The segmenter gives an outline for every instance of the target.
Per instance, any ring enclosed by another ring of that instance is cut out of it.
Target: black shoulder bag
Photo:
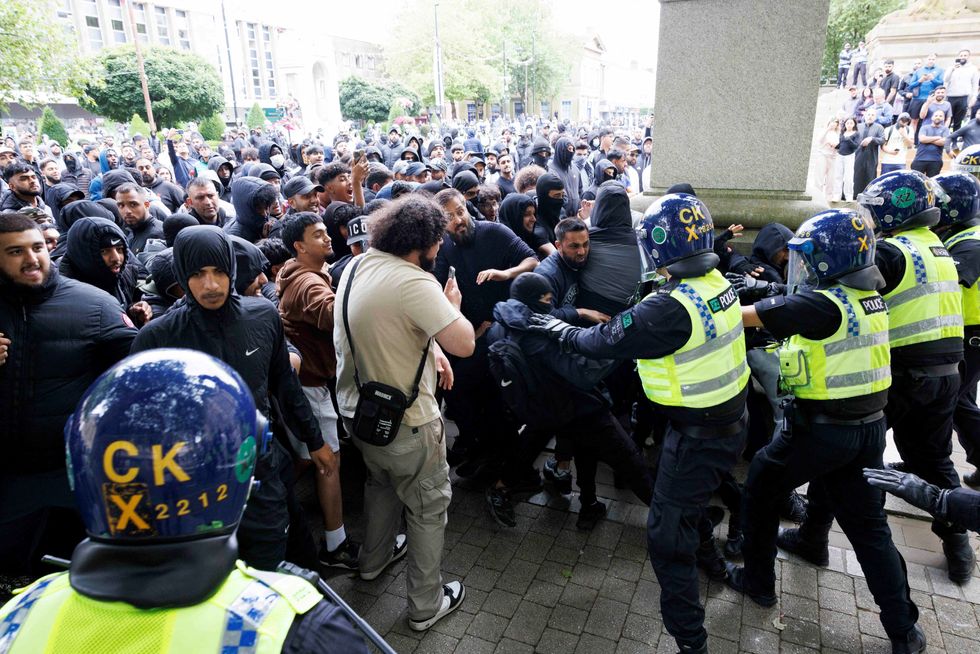
[[[431,341],[427,342],[414,379],[411,396],[407,397],[401,390],[383,383],[371,381],[362,385],[360,381],[356,363],[355,350],[348,318],[348,307],[353,278],[361,260],[359,256],[351,263],[349,276],[345,288],[345,295],[342,310],[343,322],[351,353],[354,381],[359,393],[359,397],[353,420],[353,435],[366,443],[377,446],[386,446],[392,442],[396,436],[406,411],[417,399],[420,381],[423,373]]]

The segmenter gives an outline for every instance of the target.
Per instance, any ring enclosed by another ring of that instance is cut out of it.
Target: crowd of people
[[[911,168],[932,177],[939,174],[947,160],[956,153],[980,142],[980,105],[976,102],[980,83],[980,70],[971,61],[971,51],[960,49],[954,61],[940,66],[935,53],[913,61],[909,71],[896,70],[894,60],[888,59],[868,77],[868,50],[861,41],[854,50],[848,42],[839,55],[837,89],[844,92],[843,99],[817,141],[818,160],[816,182],[827,201],[853,201],[877,175],[904,168]]]
[[[976,565],[963,518],[974,504],[949,461],[954,419],[972,464],[980,465],[977,355],[980,186],[966,158],[961,172],[933,180],[916,171],[854,167],[862,210],[828,211],[794,232],[774,222],[761,230],[748,257],[730,247],[741,225],[716,232],[709,211],[690,184],[678,183],[641,215],[629,202],[649,177],[650,133],[543,123],[403,134],[401,127],[286,145],[235,129],[216,149],[190,131],[77,144],[78,150],[28,138],[0,151],[5,186],[0,206],[0,403],[7,454],[0,466],[0,572],[38,575],[41,554],[71,556],[74,593],[146,608],[194,605],[224,582],[237,555],[249,580],[287,560],[307,567],[349,570],[370,581],[405,556],[409,628],[423,632],[465,602],[465,586],[440,575],[451,490],[450,473],[484,482],[487,514],[503,529],[515,527],[517,496],[543,489],[566,496],[578,485],[577,528],[591,531],[607,513],[595,487],[598,461],[650,508],[647,547],[660,587],[663,622],[682,652],[708,651],[696,569],[767,606],[773,605],[776,545],[826,566],[829,524],[836,518],[853,543],[895,652],[920,652],[926,646],[901,560],[884,517],[882,487],[909,497],[934,513],[953,582],[965,583]],[[361,457],[367,470],[363,543],[346,533],[340,453]],[[260,417],[239,420],[252,439],[220,441],[229,469],[207,458],[209,388],[227,385],[224,365],[245,385],[213,401],[220,434],[241,410]],[[142,583],[164,554],[179,556],[193,595],[149,597]],[[297,478],[312,472],[324,529],[314,534],[295,496]],[[211,507],[244,481],[253,462],[255,481],[242,513]],[[893,429],[904,462],[882,473],[885,425]],[[145,442],[151,421],[166,419],[189,431],[186,443],[169,434]],[[724,556],[713,530],[725,513],[707,507],[716,492],[730,513]],[[23,622],[37,596],[32,590],[9,605]],[[208,469],[220,486],[203,489],[186,469]],[[731,474],[739,456],[752,462],[744,489]],[[204,540],[221,553],[220,576],[209,565]],[[860,120],[866,129],[886,114],[868,106]],[[115,583],[112,564],[123,559],[130,583]],[[448,448],[443,416],[454,421],[459,434]],[[172,348],[197,351],[218,360],[192,361]],[[534,463],[554,437],[554,454],[537,470]],[[169,549],[133,554],[147,539]],[[803,525],[776,531],[780,516]],[[794,490],[809,481],[809,506]]]

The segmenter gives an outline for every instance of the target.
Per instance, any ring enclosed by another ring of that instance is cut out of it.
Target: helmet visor
[[[657,266],[652,257],[645,244],[646,230],[642,228],[636,230],[637,241],[637,245],[640,255],[642,265],[641,282],[656,281],[661,279],[661,275],[657,272]]]
[[[791,248],[789,256],[789,261],[787,265],[787,278],[788,292],[791,294],[814,290],[818,287],[818,279],[816,271],[812,268],[802,252]]]

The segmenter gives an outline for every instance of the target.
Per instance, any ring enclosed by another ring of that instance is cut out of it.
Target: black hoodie
[[[128,234],[130,248],[133,253],[137,254],[143,251],[146,247],[147,241],[154,239],[164,239],[163,222],[153,217],[147,209],[147,214],[145,218],[142,222],[132,225],[127,225],[126,230]]]
[[[563,200],[551,198],[548,193],[553,190],[560,190],[566,187],[559,175],[552,173],[545,173],[538,178],[535,191],[538,210],[537,214],[538,222],[544,229],[549,243],[556,240],[555,230],[559,221],[566,217]]]
[[[221,182],[219,177],[219,182],[222,188],[219,193],[219,198],[226,202],[231,202],[231,193],[232,175],[234,171],[233,165],[225,158],[219,155],[215,155],[207,163],[208,169],[218,173],[220,168],[226,167],[229,172],[228,182]]]
[[[144,299],[151,307],[153,312],[152,319],[157,319],[164,315],[179,298],[168,293],[168,289],[174,286],[177,282],[173,266],[173,249],[169,247],[154,254],[147,264],[149,279],[152,283],[156,293],[148,291],[144,294]]]
[[[126,183],[131,183],[141,185],[128,170],[119,168],[106,172],[102,177],[102,198],[112,198],[116,189]]]
[[[61,225],[60,213],[63,207],[67,206],[69,198],[74,194],[78,200],[84,199],[84,193],[77,188],[74,184],[62,182],[54,185],[46,190],[44,196],[45,204],[49,207],[56,225]]]
[[[242,238],[253,243],[263,238],[263,227],[268,220],[266,216],[256,212],[253,207],[253,200],[259,189],[269,186],[268,183],[256,177],[244,176],[233,181],[232,186],[233,205],[236,211],[236,218],[225,225],[224,229],[228,233]]]
[[[285,162],[282,167],[277,167],[272,164],[271,157],[276,153],[284,155],[281,147],[276,143],[269,141],[265,141],[258,147],[259,159],[260,163],[270,164],[278,173],[284,183],[289,177]]]
[[[542,137],[538,137],[534,141],[530,151],[530,162],[547,170],[548,166],[548,157],[546,153],[550,152],[551,148],[547,140]]]
[[[183,229],[176,237],[174,248],[174,271],[178,282],[185,291],[184,301],[173,306],[163,317],[152,321],[142,329],[133,344],[133,353],[163,347],[183,347],[207,353],[225,362],[238,372],[251,389],[257,407],[266,417],[270,415],[270,394],[276,397],[285,421],[290,430],[313,451],[323,446],[322,435],[296,376],[290,365],[281,319],[275,306],[265,298],[239,296],[234,288],[237,266],[232,240],[220,228],[213,226],[196,226]],[[191,274],[206,266],[213,266],[228,273],[233,283],[228,298],[222,307],[216,310],[205,309],[198,304],[190,291],[188,283]]]
[[[53,262],[63,257],[67,250],[67,234],[71,226],[81,218],[86,217],[95,217],[104,218],[111,221],[115,220],[113,214],[108,209],[96,202],[88,200],[78,200],[62,207],[57,225],[60,235],[55,250],[50,254]]]
[[[561,137],[556,142],[554,156],[548,167],[549,172],[559,177],[563,183],[566,196],[564,207],[566,216],[575,216],[578,212],[581,199],[581,177],[580,170],[573,163],[575,153],[574,144],[568,137]]]
[[[541,246],[550,242],[545,229],[541,224],[540,218],[536,223],[533,230],[529,232],[525,229],[523,220],[526,209],[534,204],[534,200],[526,194],[513,193],[507,196],[500,205],[498,213],[498,221],[508,227],[537,254],[539,259],[544,258],[538,250]]]
[[[132,260],[125,234],[115,223],[104,218],[94,218],[86,217],[76,221],[68,231],[67,244],[67,251],[59,266],[60,272],[66,276],[91,285],[108,293],[116,299],[124,310],[141,299],[141,293],[137,287],[137,266]],[[126,259],[120,272],[115,274],[107,267],[101,255],[105,242],[123,246],[126,252]]]
[[[245,291],[259,275],[265,271],[269,264],[268,260],[259,248],[247,241],[235,236],[231,236],[235,254],[237,271],[235,284],[236,292],[243,296]]]
[[[764,268],[760,278],[771,282],[782,283],[786,281],[784,275],[786,261],[781,265],[774,264],[774,258],[778,252],[786,248],[789,241],[795,234],[787,227],[779,223],[771,223],[764,226],[759,232],[754,242],[750,262],[755,265]]]
[[[618,181],[602,184],[591,214],[590,249],[588,261],[580,276],[579,307],[596,309],[612,316],[627,308],[636,291],[642,275],[642,261],[633,226],[629,200],[626,190]]]
[[[606,159],[602,159],[595,165],[595,172],[593,184],[583,193],[582,198],[589,200],[596,200],[599,188],[604,183],[618,178],[618,171],[612,163]],[[612,174],[607,173],[611,168]]]

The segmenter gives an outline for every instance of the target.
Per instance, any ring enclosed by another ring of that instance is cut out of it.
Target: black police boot
[[[678,654],[708,654],[707,641],[699,646],[678,645],[679,649]]]
[[[947,535],[942,537],[944,553],[946,557],[948,566],[948,578],[956,584],[963,584],[970,580],[975,567],[976,559],[967,533],[958,533]]]
[[[715,581],[724,581],[727,576],[727,571],[725,566],[725,562],[718,550],[715,538],[712,536],[709,540],[703,541],[698,548],[696,552],[696,559],[698,567],[702,569],[709,578]]]
[[[892,649],[892,654],[918,654],[926,650],[926,636],[920,627],[917,624],[904,638],[898,639],[891,639]]]
[[[806,519],[808,502],[798,493],[794,490],[790,494],[781,508],[780,515],[784,519],[800,524]]]
[[[818,566],[825,567],[829,565],[829,556],[828,541],[814,542],[807,539],[802,535],[800,529],[788,529],[780,528],[777,538],[777,546],[785,551],[796,555]]]
[[[729,559],[734,558],[742,557],[742,547],[744,540],[744,536],[740,527],[740,517],[734,514],[730,516],[726,543],[724,547],[724,556]]]
[[[776,605],[778,600],[775,594],[761,594],[752,591],[747,588],[744,571],[743,567],[735,565],[731,563],[725,563],[728,574],[726,581],[727,585],[734,590],[747,596],[755,603],[767,608]]]

